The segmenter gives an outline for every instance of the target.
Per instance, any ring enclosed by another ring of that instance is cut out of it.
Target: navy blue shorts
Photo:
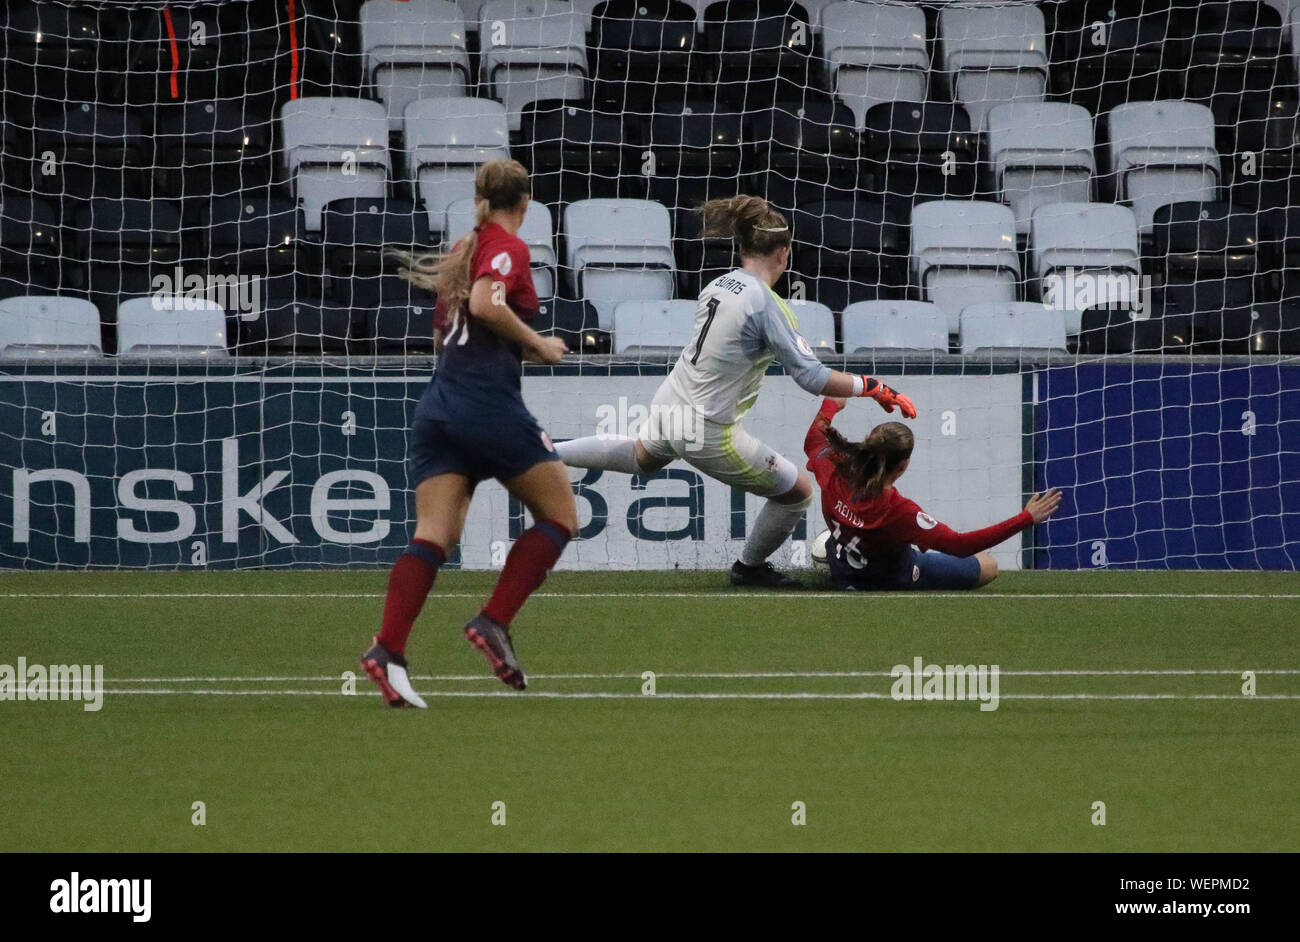
[[[549,437],[532,415],[525,410],[492,414],[490,419],[462,420],[417,416],[409,436],[407,463],[411,488],[433,476],[449,473],[461,474],[476,482],[489,478],[505,481],[518,476],[540,462],[558,460]]]
[[[855,570],[831,555],[832,581],[836,588],[885,591],[895,590],[968,590],[977,587],[980,574],[980,565],[977,556],[959,557],[935,551],[923,551],[910,546],[908,551],[896,567],[892,566],[885,571]]]

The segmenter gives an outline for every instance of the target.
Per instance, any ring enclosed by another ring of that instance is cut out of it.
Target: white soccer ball
[[[810,554],[812,561],[815,566],[828,566],[827,549],[830,534],[830,530],[823,530],[812,542]]]

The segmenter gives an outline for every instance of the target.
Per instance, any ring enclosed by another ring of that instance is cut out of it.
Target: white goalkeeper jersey
[[[743,417],[755,403],[765,372],[776,358],[802,389],[820,396],[831,374],[831,369],[819,361],[798,330],[798,320],[790,305],[774,293],[762,280],[739,268],[712,281],[700,294],[693,335],[666,380],[679,399],[692,405],[705,420],[720,424],[731,424]]]

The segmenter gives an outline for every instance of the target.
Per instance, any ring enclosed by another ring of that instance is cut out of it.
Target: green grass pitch
[[[495,681],[459,633],[491,585],[493,574],[445,572],[419,621],[408,654],[429,711],[387,709],[362,675],[349,696],[343,678],[378,625],[386,574],[378,572],[248,572],[240,573],[10,573],[0,577],[0,663],[102,663],[109,692],[99,713],[72,702],[0,702],[1,831],[11,851],[138,851],[551,851],[1294,851],[1299,830],[1300,581],[1293,573],[1009,573],[986,591],[957,596],[739,592],[719,573],[557,573],[522,611],[514,632],[531,688],[517,695]],[[891,668],[919,656],[927,663],[1000,665],[1000,708],[982,712],[975,702],[900,702],[889,698]],[[1256,671],[1256,696],[1242,695],[1242,671]],[[642,694],[645,671],[656,672],[656,695]],[[204,802],[206,824],[192,824],[194,802]],[[1093,824],[1095,802],[1105,802],[1105,826]],[[504,803],[504,826],[493,823],[495,801]],[[806,824],[792,823],[801,801]]]

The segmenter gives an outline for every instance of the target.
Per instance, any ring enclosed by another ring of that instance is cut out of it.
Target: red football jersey
[[[833,460],[834,453],[826,439],[825,431],[839,407],[834,401],[827,399],[807,432],[804,448],[808,458],[807,467],[815,476],[821,489],[823,513],[828,527],[835,533],[837,542],[846,552],[859,554],[872,564],[894,560],[910,545],[963,557],[985,550],[1009,538],[1032,524],[1032,519],[1027,511],[987,528],[963,533],[954,530],[930,516],[917,504],[891,487],[874,499],[863,500],[854,495],[852,484],[840,473]]]

